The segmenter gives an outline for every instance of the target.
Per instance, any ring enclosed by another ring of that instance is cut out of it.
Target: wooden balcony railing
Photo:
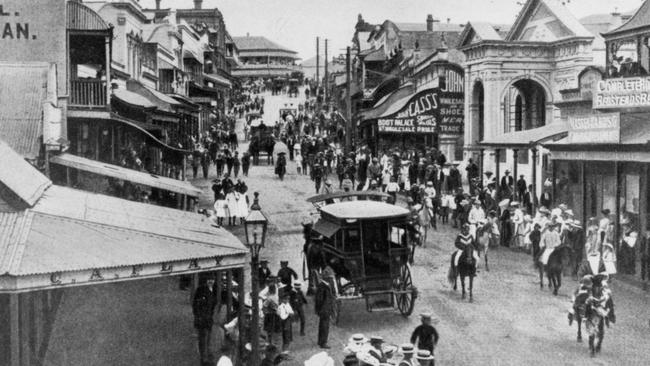
[[[96,79],[77,79],[70,82],[71,87],[70,94],[70,105],[73,106],[96,107],[105,107],[107,103],[106,92],[106,86],[104,81]]]

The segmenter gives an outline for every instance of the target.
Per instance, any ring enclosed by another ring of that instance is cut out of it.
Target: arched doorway
[[[542,85],[535,81],[530,79],[523,79],[517,81],[510,86],[504,98],[505,113],[504,114],[504,133],[531,129],[544,126],[546,122],[546,92]]]
[[[484,96],[484,89],[483,85],[481,81],[477,81],[474,85],[472,93],[472,107],[471,105],[472,113],[472,129],[474,133],[475,139],[478,142],[483,141],[485,136],[484,115],[485,117]]]

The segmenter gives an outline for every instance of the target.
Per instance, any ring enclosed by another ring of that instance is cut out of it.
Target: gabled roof
[[[265,50],[282,51],[294,54],[298,53],[278,44],[262,36],[245,36],[243,37],[232,37],[233,40],[240,52],[250,51],[257,50]]]
[[[628,31],[632,31],[641,28],[650,28],[650,1],[646,0],[641,6],[634,14],[629,20],[619,27],[602,35],[605,36],[609,36],[617,34]]]
[[[456,47],[459,48],[484,41],[502,41],[511,27],[508,25],[501,25],[484,22],[471,21],[464,27],[463,32],[459,35]]]
[[[52,185],[52,182],[4,142],[0,139],[0,198],[14,205],[23,206],[14,208],[21,209],[34,206],[41,197],[46,189]]]
[[[23,63],[19,64],[0,64],[0,100],[2,104],[0,111],[0,139],[4,141],[19,154],[28,159],[36,159],[39,155],[43,130],[43,105],[47,99],[48,65],[43,63]]]
[[[540,41],[545,42],[574,37],[594,37],[569,11],[567,7],[562,4],[557,0],[528,0],[523,8],[506,38],[507,41]]]

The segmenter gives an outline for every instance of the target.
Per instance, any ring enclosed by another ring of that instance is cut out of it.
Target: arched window
[[[485,130],[484,125],[484,90],[482,82],[477,82],[474,86],[473,90],[472,99],[472,107],[473,123],[477,136],[476,140],[481,141],[485,138],[484,134]]]
[[[504,99],[505,112],[504,115],[505,121],[504,125],[507,132],[526,130],[544,126],[546,117],[546,101],[545,92],[542,86],[538,82],[528,79],[518,81],[511,85]]]

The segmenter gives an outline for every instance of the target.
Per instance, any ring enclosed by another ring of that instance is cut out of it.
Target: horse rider
[[[461,231],[457,237],[454,244],[457,249],[454,258],[454,266],[457,267],[461,255],[468,245],[473,245],[474,239],[469,233],[470,228],[469,224],[465,224],[461,227]],[[473,255],[478,263],[478,256],[476,250],[472,249]]]
[[[548,224],[548,229],[543,232],[541,236],[540,243],[540,249],[543,249],[542,256],[541,254],[540,260],[543,265],[547,264],[550,255],[557,247],[561,245],[560,235],[558,231],[559,225],[560,224],[552,222]]]
[[[480,200],[477,197],[473,202],[473,206],[469,213],[468,217],[469,229],[469,233],[472,237],[472,238],[476,239],[476,233],[478,222],[486,219],[485,212],[482,208]]]
[[[569,326],[571,326],[573,322],[576,313],[582,313],[584,310],[584,306],[586,298],[591,294],[593,284],[591,275],[586,275],[581,278],[578,288],[574,292],[572,300],[572,306],[569,308],[567,316],[569,322]]]
[[[416,366],[415,362],[414,362],[413,358],[415,351],[413,344],[408,343],[400,346],[400,352],[403,356],[402,360],[401,360],[397,366]]]

